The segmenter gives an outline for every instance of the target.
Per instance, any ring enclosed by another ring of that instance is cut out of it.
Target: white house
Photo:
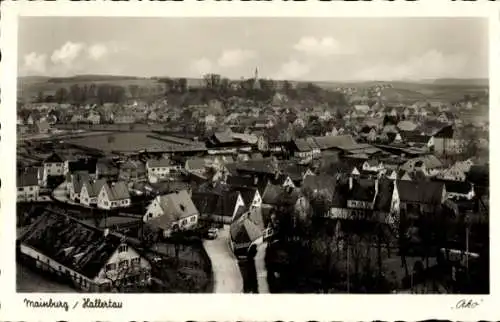
[[[98,200],[98,197],[99,193],[106,183],[106,180],[102,179],[94,181],[84,181],[80,191],[80,203],[84,205],[89,206],[96,205]]]
[[[165,195],[157,196],[150,204],[147,208],[146,213],[143,218],[143,221],[154,227],[159,228],[163,233],[165,237],[169,236],[172,232],[182,230],[187,230],[196,226],[198,222],[199,212],[195,206],[189,194],[185,189],[181,191]]]
[[[181,170],[181,167],[173,164],[170,160],[166,159],[161,159],[157,160],[153,159],[146,162],[146,170],[149,178],[155,177],[162,179],[168,177],[171,172],[177,172]]]
[[[129,191],[127,186],[125,182],[120,181],[118,182],[114,182],[110,184],[104,184],[101,189],[98,195],[97,204],[98,208],[105,209],[113,209],[123,207],[127,207],[131,205],[131,201]]]
[[[65,163],[62,157],[55,153],[51,155],[43,161],[44,170],[45,170],[48,176],[60,176],[64,175],[64,165]]]
[[[17,202],[28,202],[35,201],[38,199],[40,188],[38,178],[38,169],[29,169],[17,175]]]

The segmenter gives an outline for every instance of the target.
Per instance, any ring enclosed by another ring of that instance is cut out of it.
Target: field
[[[147,136],[153,133],[143,132],[122,132],[118,133],[110,133],[108,134],[77,138],[65,140],[65,143],[73,144],[89,148],[101,150],[105,153],[109,153],[113,151],[126,152],[132,152],[140,150],[157,148],[160,147],[169,147],[173,145],[167,142],[149,137]]]

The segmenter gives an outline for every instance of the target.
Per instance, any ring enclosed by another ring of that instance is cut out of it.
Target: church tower
[[[254,80],[253,89],[260,89],[260,84],[258,74],[258,69],[256,66],[254,74]]]

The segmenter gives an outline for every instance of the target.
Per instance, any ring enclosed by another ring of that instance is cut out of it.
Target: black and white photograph
[[[490,294],[489,155],[489,18],[475,17],[170,17],[21,16],[18,21],[17,52],[16,230],[15,255],[16,293],[156,293],[335,294]]]

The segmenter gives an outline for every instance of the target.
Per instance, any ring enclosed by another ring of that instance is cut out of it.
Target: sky
[[[19,24],[18,61],[19,75],[70,76],[80,74],[106,74],[136,76],[200,77],[207,73],[216,73],[234,79],[251,77],[257,67],[261,78],[318,81],[386,80],[414,80],[444,78],[488,78],[488,20],[481,18],[163,18],[97,17],[21,17]]]

